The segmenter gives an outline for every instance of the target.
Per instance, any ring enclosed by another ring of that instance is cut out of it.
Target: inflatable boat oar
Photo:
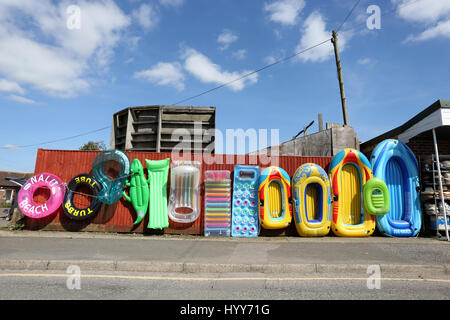
[[[125,183],[130,188],[128,196],[125,191],[122,192],[123,196],[127,201],[131,202],[137,214],[137,218],[133,225],[139,224],[143,219],[146,215],[149,203],[149,189],[147,181],[145,177],[144,170],[142,165],[139,159],[134,159],[131,166],[131,173],[130,180]]]

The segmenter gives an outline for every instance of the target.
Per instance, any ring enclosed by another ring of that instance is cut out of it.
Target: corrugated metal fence
[[[88,231],[158,233],[158,231],[150,230],[145,228],[148,221],[148,215],[138,226],[133,226],[133,222],[136,218],[136,214],[131,204],[123,200],[113,205],[103,205],[95,217],[84,221],[77,221],[69,219],[60,208],[56,213],[41,219],[27,219],[27,229],[34,230],[53,230]],[[213,155],[203,156],[199,154],[189,156],[196,160],[202,160],[202,170],[200,200],[202,207],[200,216],[195,222],[187,224],[177,223],[170,220],[169,228],[164,229],[164,233],[193,234],[203,234],[204,222],[204,210],[203,206],[204,200],[204,188],[203,179],[205,170],[229,170],[233,173],[235,164],[259,165],[262,169],[271,165],[276,165],[286,170],[291,177],[297,168],[302,164],[310,162],[318,164],[327,171],[332,158],[327,157],[280,156],[271,158],[269,163],[263,163],[268,159],[245,155]],[[78,174],[91,172],[94,159],[99,152],[94,151],[50,150],[38,149],[35,170],[35,174],[46,172],[55,174],[67,183]],[[131,152],[126,152],[131,161],[136,158],[144,164],[145,159],[154,160],[161,160],[167,158],[173,159],[171,153]],[[279,230],[261,230],[261,235],[296,235],[295,225],[291,224],[290,228]],[[89,205],[89,197],[79,196],[73,200],[81,207]],[[35,201],[45,201],[45,194],[36,194]],[[84,188],[80,192],[85,192]]]

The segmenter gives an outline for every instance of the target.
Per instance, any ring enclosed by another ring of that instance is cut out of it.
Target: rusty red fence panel
[[[169,220],[169,227],[160,233],[184,234],[192,234],[196,235],[203,234],[204,222],[204,188],[203,179],[205,170],[229,170],[233,173],[235,164],[259,165],[262,169],[271,165],[276,165],[284,169],[291,177],[299,166],[305,163],[315,163],[327,170],[332,157],[324,157],[284,156],[272,157],[270,163],[264,163],[266,159],[247,155],[206,155],[197,154],[187,156],[194,160],[200,160],[202,164],[202,171],[200,196],[201,212],[200,217],[195,221],[189,224],[177,223]],[[159,233],[145,228],[148,222],[148,216],[137,226],[132,225],[136,215],[130,203],[121,199],[118,203],[111,205],[102,205],[98,213],[92,218],[82,221],[72,220],[65,216],[61,207],[56,213],[45,218],[39,219],[27,219],[26,228],[30,230],[56,230],[79,231],[128,232],[148,232]],[[55,174],[67,183],[75,176],[81,173],[90,173],[92,169],[92,164],[99,151],[57,150],[38,149],[35,170],[35,174],[46,172]],[[172,153],[132,152],[126,151],[127,155],[131,161],[136,158],[144,163],[145,159],[154,160],[161,160],[167,158],[174,159]],[[267,230],[261,229],[261,236],[278,235],[297,235],[293,222],[289,228],[278,230]],[[78,199],[84,206],[89,204],[89,197],[82,196]],[[45,194],[36,194],[35,201],[45,201]]]

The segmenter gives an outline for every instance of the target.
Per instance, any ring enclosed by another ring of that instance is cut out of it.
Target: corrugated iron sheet
[[[62,208],[48,217],[40,219],[27,219],[27,229],[36,230],[98,231],[115,232],[147,232],[160,233],[156,231],[144,228],[148,222],[148,216],[137,226],[133,226],[133,222],[136,218],[136,214],[130,203],[122,200],[113,205],[103,205],[95,217],[84,221],[74,221],[65,216]],[[318,164],[327,171],[332,158],[326,157],[283,156],[272,157],[270,163],[263,163],[259,157],[244,155],[212,155],[204,156],[198,155],[188,155],[194,160],[201,160],[202,166],[200,201],[202,208],[200,216],[195,222],[187,224],[177,223],[170,220],[169,228],[164,229],[164,233],[187,234],[203,234],[204,224],[204,214],[203,209],[204,197],[204,170],[230,170],[233,175],[234,164],[259,165],[262,169],[271,165],[276,165],[286,170],[291,177],[300,165],[310,162]],[[46,172],[55,174],[67,183],[78,174],[91,172],[94,159],[100,151],[90,151],[54,150],[38,149],[34,174]],[[145,159],[154,160],[161,160],[167,158],[173,159],[171,153],[131,152],[126,152],[131,161],[137,157],[143,164]],[[261,235],[297,235],[293,222],[289,228],[280,230],[261,230]],[[74,198],[78,205],[85,205],[89,203],[88,197],[80,195]],[[35,195],[35,201],[45,201],[45,193]]]

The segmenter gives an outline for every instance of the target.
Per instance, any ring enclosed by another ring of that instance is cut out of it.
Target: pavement
[[[209,237],[185,235],[153,235],[86,232],[18,231],[0,230],[0,270],[65,270],[72,265],[78,265],[81,270],[98,271],[149,272],[172,273],[230,273],[305,274],[315,275],[326,274],[367,274],[369,266],[377,265],[384,274],[405,274],[423,277],[434,275],[450,275],[450,243],[431,238],[388,238],[384,237],[352,238],[343,238],[332,236],[318,238],[284,237],[235,238],[227,237]]]

